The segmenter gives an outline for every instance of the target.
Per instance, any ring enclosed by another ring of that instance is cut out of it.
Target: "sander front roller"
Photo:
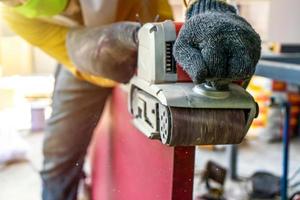
[[[257,115],[258,111],[258,107],[252,96],[242,87],[236,84],[230,83],[223,89],[219,90],[206,84],[195,85],[189,80],[183,77],[180,73],[183,73],[180,68],[176,63],[172,55],[173,44],[176,38],[176,25],[171,21],[166,21],[162,23],[156,23],[146,24],[140,29],[139,35],[138,71],[136,76],[130,81],[129,104],[129,110],[133,116],[133,124],[145,135],[151,139],[158,139],[164,144],[171,146],[188,146],[218,144],[239,144],[245,136],[253,120]]]

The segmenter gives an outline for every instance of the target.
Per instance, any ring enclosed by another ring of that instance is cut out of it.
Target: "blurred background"
[[[0,25],[0,200],[40,200],[40,183],[38,171],[40,170],[42,158],[41,151],[43,132],[45,123],[51,112],[50,107],[54,81],[53,76],[57,62],[39,50],[30,45],[6,28],[5,24],[1,20]],[[282,175],[284,155],[283,150],[283,131],[286,115],[284,103],[288,102],[291,107],[289,118],[289,133],[291,140],[289,163],[290,175],[294,174],[292,183],[296,186],[288,188],[291,194],[300,190],[297,186],[300,181],[297,171],[300,167],[299,115],[300,111],[300,100],[299,85],[291,81],[289,82],[266,77],[256,76],[252,79],[248,89],[260,105],[260,114],[253,124],[245,141],[238,148],[238,152],[224,146],[210,146],[197,148],[195,177],[197,177],[194,186],[195,196],[203,195],[205,188],[203,172],[208,169],[207,163],[212,162],[227,170],[227,176],[233,178],[242,177],[241,182],[229,182],[216,187],[227,194],[227,199],[250,199],[248,189],[247,181],[254,177],[255,173],[263,171],[271,174],[275,177]],[[240,14],[250,22],[263,39],[263,51],[265,55],[287,53],[295,58],[293,64],[294,68],[298,62],[300,70],[300,32],[300,26],[299,22],[300,16],[300,1],[290,0],[291,4],[286,4],[271,5],[277,0],[237,0],[233,1],[239,9]],[[170,0],[176,21],[184,21],[184,6],[180,0]],[[268,199],[281,198],[277,194]],[[22,193],[22,198],[17,195]]]

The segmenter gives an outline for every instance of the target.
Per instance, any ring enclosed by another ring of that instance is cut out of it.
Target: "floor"
[[[273,173],[275,175],[280,176],[282,171],[282,143],[277,143],[267,144],[263,142],[255,140],[253,141],[248,141],[240,145],[239,149],[238,162],[238,176],[243,179],[250,177],[254,172],[259,171],[265,171]],[[228,169],[229,167],[229,151],[225,149],[218,151],[212,151],[198,148],[196,156],[196,175],[200,175],[206,163],[210,160],[214,161],[224,167]],[[290,149],[289,175],[293,175],[300,167],[300,158],[299,154],[300,150],[300,138],[292,139]],[[227,181],[227,183],[230,187],[234,185],[239,190],[232,190],[232,188],[228,188],[228,193],[232,193],[229,195],[234,195],[233,193],[238,193],[245,192],[247,186],[240,183],[236,183],[231,181]],[[194,188],[196,194],[202,193],[200,191],[203,185],[200,180],[196,178]],[[246,200],[247,198],[236,197],[232,197],[231,200]],[[300,181],[300,176],[298,176],[296,180]]]
[[[0,168],[0,200],[40,200],[40,181],[38,172],[41,167],[42,156],[41,153],[42,140],[43,134],[39,133],[35,134],[31,134],[24,136],[27,142],[30,144],[31,148],[29,155],[30,162],[26,162],[13,164]],[[239,154],[239,168],[238,172],[240,176],[247,177],[249,176],[254,172],[258,170],[266,170],[274,173],[280,176],[282,165],[281,163],[282,147],[281,143],[267,144],[257,141],[253,141],[242,145]],[[228,166],[228,152],[222,150],[216,151],[206,150],[208,149],[197,148],[196,171],[198,177],[202,168],[203,169],[205,163],[209,160],[213,160],[226,167]],[[292,141],[290,158],[290,172],[293,173],[296,169],[300,167],[300,158],[299,154],[300,150],[300,139]],[[199,192],[200,184],[196,182],[195,187],[196,193]]]
[[[40,195],[41,187],[39,175],[39,170],[41,169],[42,157],[42,152],[41,152],[43,133],[35,133],[33,134],[26,134],[24,137],[26,141],[30,144],[30,150],[28,156],[30,161],[24,162],[16,163],[0,167],[0,200],[41,200]]]
[[[249,141],[241,145],[238,158],[238,171],[239,175],[244,176],[249,176],[258,170],[266,170],[278,175],[280,175],[282,167],[282,143],[277,143],[267,144],[263,142],[257,141]],[[229,152],[225,151],[211,151],[200,149],[198,147],[196,162],[197,170],[202,169],[204,163],[205,163],[209,160],[213,160],[221,164],[225,167],[229,167],[229,161],[228,157]],[[296,170],[300,168],[300,158],[299,154],[300,150],[300,138],[292,140],[290,148],[290,169],[289,167],[291,173],[295,172]]]

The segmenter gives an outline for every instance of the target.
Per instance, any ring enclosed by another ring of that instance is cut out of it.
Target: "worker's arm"
[[[233,6],[229,5],[223,0],[191,0],[188,6],[186,17],[186,22],[180,32],[174,48],[174,54],[175,58],[183,67],[196,83],[201,83],[211,79],[213,85],[223,81],[240,80],[249,79],[254,74],[256,65],[260,57],[261,45],[261,41],[259,36],[247,21],[238,15],[236,10]]]
[[[2,10],[2,14],[5,20],[11,29],[17,34],[33,45],[38,47],[51,56],[56,59],[70,70],[70,72],[80,79],[83,79],[97,85],[109,87],[113,86],[115,83],[111,80],[89,74],[78,70],[70,59],[66,46],[66,40],[69,30],[67,27],[57,25],[53,24],[37,19],[27,18],[15,12],[12,8],[4,7]]]
[[[95,75],[103,76],[116,81],[124,83],[128,82],[136,71],[137,61],[137,50],[138,46],[137,41],[137,33],[140,26],[138,23],[130,22],[120,22],[118,23],[114,23],[109,25],[92,28],[84,28],[71,30],[67,37],[67,49],[72,60],[80,71],[81,71]]]

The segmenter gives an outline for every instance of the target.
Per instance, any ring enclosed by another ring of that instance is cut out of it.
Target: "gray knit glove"
[[[217,87],[221,87],[226,83],[236,80],[245,80],[251,78],[255,71],[255,67],[260,57],[261,47],[261,41],[259,36],[247,21],[241,17],[237,15],[236,10],[233,6],[229,5],[222,1],[218,0],[197,0],[189,7],[186,14],[187,20],[180,32],[174,46],[174,56],[176,60],[190,76],[196,84],[207,82]]]

